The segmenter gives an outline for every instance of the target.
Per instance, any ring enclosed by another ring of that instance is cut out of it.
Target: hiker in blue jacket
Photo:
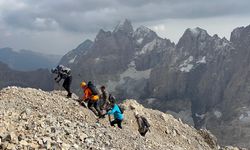
[[[109,116],[110,125],[113,126],[116,124],[117,124],[120,129],[122,129],[122,125],[121,124],[123,120],[124,116],[123,116],[122,112],[119,107],[115,102],[116,101],[111,101],[111,110],[107,113]],[[111,121],[111,116],[109,115],[114,115],[114,119],[115,120]]]

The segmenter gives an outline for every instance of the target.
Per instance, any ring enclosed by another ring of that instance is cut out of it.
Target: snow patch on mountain
[[[193,56],[189,56],[189,58],[184,61],[180,66],[179,64],[179,70],[183,72],[190,72],[194,65],[190,63],[194,60]]]
[[[136,70],[136,66],[134,61],[133,61],[128,65],[128,69],[123,72],[124,73],[120,74],[119,81],[112,81],[110,80],[106,83],[109,88],[110,92],[114,92],[117,86],[120,85],[124,84],[126,78],[130,78],[135,80],[148,79],[150,78],[151,69],[149,69],[142,71],[138,71]]]
[[[189,30],[194,36],[198,36],[199,34],[199,29],[197,28],[189,28]]]
[[[242,122],[246,122],[244,123],[249,122],[250,122],[250,111],[245,111],[244,113],[240,115],[239,120]]]
[[[134,33],[133,36],[140,37],[144,37],[148,35],[151,31],[150,29],[144,26],[141,26],[138,28],[137,29]]]
[[[141,44],[143,40],[143,38],[139,38],[137,41],[138,44]]]
[[[128,66],[129,68],[124,72],[120,75],[120,78],[122,79],[121,82],[122,85],[125,81],[123,80],[127,77],[129,77],[135,80],[145,79],[149,79],[150,77],[151,69],[149,69],[142,71],[137,71],[136,68],[135,63],[133,60]]]
[[[222,113],[220,111],[216,110],[213,112],[214,114],[217,118],[221,118],[222,117]]]
[[[195,63],[199,64],[205,64],[206,62],[206,56],[204,56]]]
[[[78,55],[74,56],[75,57],[70,60],[69,61],[70,64],[74,63],[77,56]]]
[[[158,44],[160,42],[159,39],[154,39],[154,40],[148,43],[143,47],[141,51],[137,52],[136,55],[142,55],[150,52],[155,49],[155,48]]]
[[[96,58],[94,59],[95,63],[98,63],[102,60],[100,58]]]

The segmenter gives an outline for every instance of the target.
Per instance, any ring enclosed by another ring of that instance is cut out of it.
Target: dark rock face
[[[219,137],[219,141],[223,144],[237,144],[240,146],[250,147],[249,143],[244,141],[245,138],[249,139],[248,134],[244,134],[250,130],[246,125],[250,120],[249,82],[250,58],[249,54],[250,50],[250,26],[235,29],[232,33],[230,41],[224,38],[221,38],[216,35],[212,36],[201,28],[187,29],[179,41],[176,45],[169,40],[158,37],[156,33],[149,29],[142,26],[134,30],[129,20],[126,20],[117,26],[113,32],[100,30],[94,42],[92,42],[84,48],[77,48],[77,51],[81,51],[81,54],[75,53],[74,50],[65,55],[65,57],[60,62],[71,67],[74,75],[73,88],[80,94],[79,85],[82,80],[86,81],[91,80],[95,82],[97,86],[106,85],[111,93],[115,94],[119,99],[132,98],[139,99],[144,105],[164,111],[171,111],[175,114],[186,119],[191,118],[196,128],[201,128],[206,127]],[[236,132],[238,128],[243,128],[241,132],[231,136],[232,131]],[[73,57],[76,57],[75,61],[71,63]]]
[[[11,70],[7,65],[0,62],[0,85],[0,89],[1,89],[8,86],[30,87],[31,87],[44,90],[49,91],[53,90],[54,86],[53,84],[54,84],[53,78],[48,69],[38,69],[40,70],[26,72]]]

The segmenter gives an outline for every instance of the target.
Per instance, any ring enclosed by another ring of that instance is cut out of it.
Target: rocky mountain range
[[[53,77],[49,71],[48,69],[40,69],[32,71],[25,71],[27,72],[21,71],[17,71],[9,68],[8,65],[1,62],[0,63],[0,89],[9,86],[30,87],[44,90],[49,91],[53,90],[54,88],[54,82]]]
[[[21,149],[51,149],[74,150],[81,149],[104,150],[108,149],[117,150],[153,150],[157,149],[180,150],[243,150],[232,146],[222,147],[217,144],[216,139],[211,133],[206,130],[197,130],[168,114],[163,113],[159,111],[145,108],[134,100],[125,100],[120,106],[125,108],[124,114],[125,118],[123,122],[123,129],[110,126],[107,117],[103,119],[97,119],[91,111],[81,106],[76,100],[77,96],[73,94],[73,99],[67,99],[64,95],[67,94],[60,91],[47,92],[30,88],[7,87],[0,91],[0,149],[14,150]],[[136,112],[146,117],[150,124],[150,130],[144,138],[138,133],[138,128],[134,114]]]
[[[236,145],[250,148],[250,129],[249,125],[250,121],[250,80],[250,76],[249,72],[250,68],[250,26],[237,28],[232,31],[230,41],[225,38],[221,38],[217,35],[210,36],[206,30],[199,28],[187,29],[176,45],[168,39],[164,39],[160,37],[153,31],[146,27],[141,26],[134,30],[129,20],[125,20],[116,26],[113,31],[105,31],[101,29],[98,33],[94,41],[87,40],[71,51],[62,58],[60,63],[72,68],[73,78],[73,88],[76,93],[81,93],[79,85],[82,80],[88,81],[91,80],[95,82],[97,86],[106,85],[109,91],[114,94],[120,99],[132,98],[136,99],[145,106],[171,113],[176,117],[180,117],[186,122],[198,128],[207,128],[218,137],[219,144],[228,145]]]
[[[47,68],[51,68],[58,64],[58,63],[61,58],[61,56],[57,55],[52,55],[42,54],[37,52],[29,51],[31,50],[26,50],[14,51],[13,49],[9,48],[0,48],[0,61],[6,64],[12,69],[22,71],[31,71],[42,68],[44,69]]]

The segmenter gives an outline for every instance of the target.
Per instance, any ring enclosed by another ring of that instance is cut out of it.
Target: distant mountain
[[[40,69],[32,71],[25,71],[27,72],[21,71],[16,71],[11,69],[5,64],[1,62],[0,63],[0,89],[1,89],[8,86],[28,87],[32,87],[38,89],[42,89],[48,91],[50,91],[54,89],[54,82],[52,74],[50,73],[48,69]]]
[[[218,138],[220,143],[228,145],[236,145],[250,148],[250,126],[250,79],[250,26],[237,28],[232,32],[230,41],[225,38],[221,38],[216,35],[211,36],[205,30],[198,27],[193,29],[187,29],[177,44],[174,43],[167,39],[160,38],[156,33],[146,27],[142,26],[134,30],[130,21],[126,20],[116,26],[113,31],[105,31],[101,29],[93,42],[91,41],[85,42],[72,51],[65,55],[59,62],[72,68],[73,79],[73,88],[75,92],[81,93],[79,85],[82,80],[88,81],[91,80],[95,82],[97,86],[106,85],[109,91],[117,96],[121,100],[128,98],[138,99],[143,104],[147,106],[170,112],[176,116],[193,125],[197,128],[207,128],[213,132]]]
[[[14,51],[10,48],[1,48],[0,51],[0,61],[7,64],[9,67],[16,70],[25,71],[35,70],[41,68],[51,68],[58,64],[59,60],[60,60],[61,56],[55,55],[48,55],[35,52],[27,50]]]

